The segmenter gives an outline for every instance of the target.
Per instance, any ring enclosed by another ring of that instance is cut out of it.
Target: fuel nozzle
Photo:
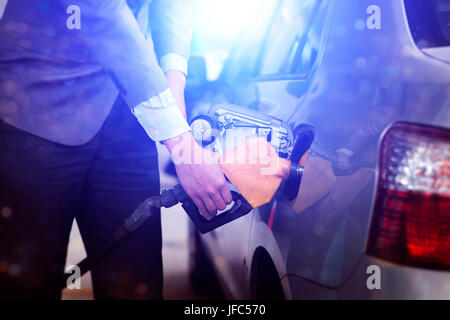
[[[303,166],[307,151],[310,147],[315,134],[310,126],[301,127],[296,133],[292,151],[289,159],[280,156],[281,148],[275,150],[266,137],[259,137],[248,140],[243,144],[230,151],[221,155],[220,163],[224,172],[230,182],[230,187],[233,200],[233,204],[231,208],[209,220],[203,217],[194,203],[189,197],[181,185],[177,185],[170,189],[162,191],[161,195],[152,196],[144,201],[123,223],[109,240],[95,252],[91,254],[77,265],[80,270],[80,274],[84,274],[124,242],[144,224],[146,220],[163,207],[170,208],[180,203],[195,225],[199,232],[206,233],[250,213],[253,209],[271,201],[275,193],[279,190],[290,200],[296,199],[303,173]],[[238,159],[242,153],[247,157],[244,162],[230,162],[228,157],[231,153],[231,158]],[[65,287],[71,274],[64,274],[61,280],[61,288]],[[263,158],[270,160],[266,164],[256,161],[262,153]],[[205,131],[202,138],[210,134]]]
[[[153,215],[155,209],[163,208],[169,208],[181,203],[182,207],[191,219],[199,232],[206,233],[215,229],[244,215],[250,212],[253,208],[242,195],[238,193],[234,187],[230,184],[230,186],[233,202],[231,209],[229,209],[208,220],[202,216],[195,204],[185,191],[182,186],[179,184],[170,189],[163,190],[161,195],[151,197],[146,200],[124,221],[123,228],[129,233],[133,233],[143,225],[147,219]]]
[[[293,201],[297,197],[300,187],[307,155],[310,148],[315,137],[315,128],[309,125],[301,124],[294,129],[294,137],[292,150],[290,156],[290,167],[288,176],[281,185],[280,190],[280,194],[289,201]]]
[[[199,232],[202,233],[207,233],[250,212],[253,208],[245,199],[242,195],[235,191],[234,187],[230,183],[231,195],[232,193],[233,204],[231,208],[208,220],[202,216],[194,202],[192,200],[183,189],[181,185],[178,184],[171,189],[162,191],[161,200],[163,206],[167,208],[171,207],[179,203],[181,203],[183,209],[189,216]]]

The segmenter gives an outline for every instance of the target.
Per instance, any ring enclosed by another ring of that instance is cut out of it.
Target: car
[[[194,85],[189,86],[186,95],[191,117],[205,113],[216,104],[233,104],[281,119],[293,130],[300,125],[315,127],[315,137],[308,154],[299,193],[294,201],[274,200],[245,216],[203,235],[191,228],[191,278],[195,288],[211,287],[215,276],[226,297],[233,299],[450,299],[450,3],[445,0],[273,0],[264,2],[264,7],[251,22],[227,60],[218,79],[207,83],[204,60],[197,57],[190,70]]]

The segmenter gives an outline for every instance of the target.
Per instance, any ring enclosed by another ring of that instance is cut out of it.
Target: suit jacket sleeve
[[[156,53],[159,59],[169,54],[176,54],[184,57],[187,59],[189,58],[192,33],[192,5],[191,0],[153,0],[150,6],[150,25],[152,33],[152,38],[155,44]]]
[[[79,5],[81,14],[81,30],[71,30],[71,36],[79,38],[88,48],[93,60],[103,66],[110,75],[113,81],[128,104],[131,108],[162,92],[168,88],[167,80],[158,63],[151,39],[146,40],[125,0],[58,0],[66,8],[72,5]]]

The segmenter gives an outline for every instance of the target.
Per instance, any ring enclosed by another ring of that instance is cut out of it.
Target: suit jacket
[[[191,11],[189,0],[128,0],[75,0],[9,0],[0,22],[0,119],[18,128],[46,139],[67,145],[80,145],[86,143],[100,130],[119,92],[129,106],[133,107],[168,88],[168,83],[158,61],[164,54],[173,53],[189,57],[191,34]],[[76,4],[80,9],[81,29],[68,29],[66,22],[72,12],[68,8]]]

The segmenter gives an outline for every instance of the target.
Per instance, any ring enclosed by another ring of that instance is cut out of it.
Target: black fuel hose
[[[206,233],[247,214],[253,209],[249,203],[236,191],[231,191],[234,204],[230,209],[207,221],[200,213],[194,203],[189,197],[180,184],[178,184],[171,189],[162,191],[161,195],[153,196],[145,200],[123,223],[114,233],[112,237],[107,241],[93,253],[88,256],[72,269],[72,273],[66,273],[62,275],[59,287],[63,290],[74,277],[73,271],[80,277],[100,262],[127,240],[154,214],[155,209],[172,207],[179,203],[189,216],[200,233]]]
[[[75,266],[80,277],[90,270],[101,261],[107,257],[110,253],[114,251],[125,242],[144,224],[146,220],[152,216],[155,210],[160,208],[164,205],[161,199],[161,194],[156,196],[153,196],[145,200],[124,222],[114,233],[112,237],[107,241],[92,254],[89,255]],[[59,286],[62,290],[69,284],[68,282],[74,274],[70,273],[65,273],[60,282]],[[171,204],[171,207],[179,202],[175,199],[166,199],[166,205]]]

